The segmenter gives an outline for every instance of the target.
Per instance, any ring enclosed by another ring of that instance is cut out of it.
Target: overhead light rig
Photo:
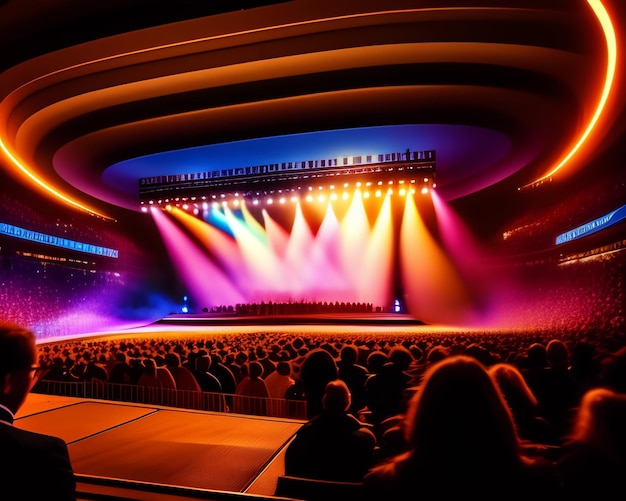
[[[289,201],[345,198],[348,191],[362,190],[369,195],[379,196],[395,190],[401,194],[418,191],[423,192],[435,188],[436,166],[435,150],[413,151],[408,150],[403,153],[391,153],[375,155],[345,157],[338,159],[293,162],[217,170],[206,172],[156,176],[139,179],[139,194],[142,211],[153,205],[164,208],[174,206],[185,208],[190,204],[214,205],[247,203],[252,205],[282,203]]]

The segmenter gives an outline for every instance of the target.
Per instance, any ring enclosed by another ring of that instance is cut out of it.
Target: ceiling
[[[605,79],[613,64],[607,53],[607,37],[592,7],[607,8],[617,37],[619,71],[626,7],[620,0],[550,0],[449,0],[336,2],[331,0],[270,2],[125,1],[85,2],[79,0],[31,1],[10,0],[0,3],[0,44],[3,54],[0,78],[0,139],[5,173],[70,204],[106,218],[119,209],[138,211],[138,178],[151,175],[185,173],[231,167],[412,150],[437,150],[437,190],[445,200],[457,200],[494,189],[515,190],[551,175],[555,179],[581,169],[605,143],[623,132],[624,76],[617,70],[610,87]]]

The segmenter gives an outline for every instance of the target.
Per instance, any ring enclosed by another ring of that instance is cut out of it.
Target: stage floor
[[[15,427],[62,437],[67,443],[75,473],[159,484],[260,495],[273,495],[277,477],[284,472],[284,449],[303,422],[296,420],[197,411],[137,404],[54,396],[31,393],[16,416]]]
[[[157,325],[295,325],[420,325],[424,325],[423,322],[407,314],[381,313],[368,313],[364,314],[354,313],[299,314],[271,315],[258,315],[250,316],[231,314],[198,313],[200,314],[172,314],[156,322]]]

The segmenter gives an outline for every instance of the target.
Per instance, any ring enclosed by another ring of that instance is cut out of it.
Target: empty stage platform
[[[63,438],[68,446],[75,474],[133,481],[263,496],[270,496],[274,493],[278,476],[283,474],[284,449],[303,422],[296,420],[250,416],[226,413],[214,413],[137,404],[54,396],[31,393],[16,417],[15,426],[32,431],[54,435]]]

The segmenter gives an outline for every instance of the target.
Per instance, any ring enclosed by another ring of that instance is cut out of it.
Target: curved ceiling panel
[[[106,212],[108,204],[138,211],[137,179],[149,175],[194,172],[198,166],[250,165],[249,145],[270,144],[274,161],[291,161],[288,135],[324,133],[325,140],[307,148],[307,159],[326,158],[339,143],[348,156],[362,154],[363,142],[346,131],[362,130],[361,136],[377,131],[388,140],[379,147],[396,152],[399,134],[387,134],[391,126],[413,131],[413,142],[401,148],[438,150],[438,188],[445,199],[458,199],[508,179],[524,184],[545,173],[578,137],[595,112],[606,69],[606,43],[592,8],[584,2],[507,1],[503,2],[406,2],[359,2],[357,6],[328,1],[315,2],[294,1],[175,22],[91,40],[86,28],[80,43],[24,61],[0,74],[0,139],[15,173],[24,172],[93,212]],[[331,130],[344,131],[329,140]]]

